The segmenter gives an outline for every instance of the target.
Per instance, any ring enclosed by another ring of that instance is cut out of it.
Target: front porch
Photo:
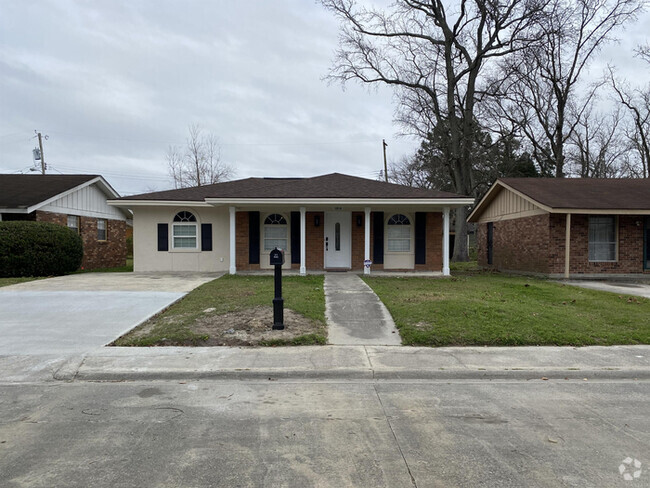
[[[347,271],[367,274],[385,272],[393,276],[397,273],[418,274],[429,276],[449,276],[449,208],[429,205],[360,207],[350,205],[337,207],[321,206],[317,207],[265,206],[229,206],[230,274],[243,273],[262,273],[273,268],[268,264],[268,254],[275,246],[285,251],[285,271],[302,275],[338,271]]]

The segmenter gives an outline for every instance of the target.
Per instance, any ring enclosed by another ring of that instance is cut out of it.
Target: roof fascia
[[[361,205],[365,206],[382,205],[434,205],[452,207],[459,207],[474,204],[474,198],[421,198],[413,199],[409,198],[387,199],[372,199],[354,198],[344,199],[322,198],[303,199],[299,198],[284,199],[282,198],[241,198],[237,199],[217,198],[206,198],[205,202],[211,205],[281,205],[285,204],[294,205]]]
[[[210,207],[213,206],[203,201],[185,201],[163,200],[107,200],[107,205],[126,208],[141,206],[182,206],[205,207]]]
[[[555,208],[550,211],[550,213],[565,214],[579,214],[602,215],[650,215],[650,209],[597,209],[575,208]]]

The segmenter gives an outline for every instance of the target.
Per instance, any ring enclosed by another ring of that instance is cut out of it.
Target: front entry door
[[[644,230],[644,270],[650,270],[650,216],[645,217]]]
[[[324,219],[324,268],[351,268],[351,212],[325,212]]]

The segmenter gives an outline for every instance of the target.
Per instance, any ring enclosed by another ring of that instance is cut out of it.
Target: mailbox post
[[[282,284],[282,265],[285,263],[284,252],[276,247],[270,253],[270,262],[269,264],[274,266],[274,273],[275,295],[273,302],[274,321],[273,326],[273,330],[284,330],[283,311]]]

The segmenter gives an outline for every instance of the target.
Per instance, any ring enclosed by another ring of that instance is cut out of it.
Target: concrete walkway
[[[324,288],[325,293],[329,343],[336,345],[401,345],[401,339],[390,314],[384,305],[370,287],[363,282],[357,275],[349,273],[333,273],[325,275]]]
[[[626,295],[631,295],[650,298],[650,284],[644,283],[607,282],[605,281],[582,281],[575,280],[573,281],[563,281],[562,283],[574,286],[608,292]]]

